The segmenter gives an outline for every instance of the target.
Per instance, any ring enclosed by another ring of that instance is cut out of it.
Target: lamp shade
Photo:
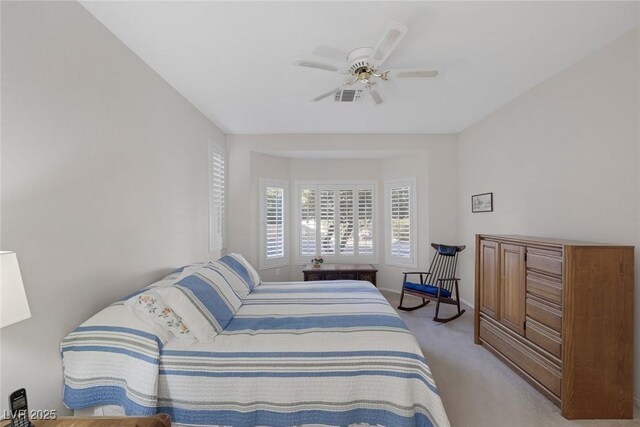
[[[13,324],[31,317],[31,315],[24,288],[18,263],[16,253],[11,251],[0,251],[0,328]]]

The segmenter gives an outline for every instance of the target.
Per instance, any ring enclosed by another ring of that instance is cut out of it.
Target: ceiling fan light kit
[[[346,87],[359,83],[366,89],[374,103],[379,105],[385,102],[385,98],[377,84],[378,82],[405,78],[432,78],[438,76],[438,71],[434,70],[420,69],[380,70],[381,66],[396,48],[407,32],[407,28],[403,24],[395,22],[390,22],[375,47],[363,47],[354,49],[347,55],[346,66],[343,70],[333,65],[315,61],[299,60],[294,62],[294,65],[303,67],[312,68],[343,74],[349,77],[338,86],[315,97],[311,101],[319,101],[333,95],[336,101],[345,102],[353,102],[359,99],[363,89],[346,89]],[[342,100],[343,98],[352,100]]]

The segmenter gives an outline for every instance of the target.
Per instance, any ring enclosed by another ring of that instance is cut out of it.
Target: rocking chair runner
[[[436,251],[428,271],[426,272],[404,272],[404,278],[400,302],[398,309],[406,311],[412,311],[426,306],[431,300],[436,301],[436,309],[435,316],[433,320],[439,322],[448,322],[461,316],[466,311],[460,309],[460,305],[458,285],[459,279],[455,277],[457,265],[458,254],[464,250],[467,246],[450,246],[432,243],[431,245]],[[440,303],[451,304],[456,305],[458,313],[453,316],[446,318],[439,318],[439,313]],[[402,307],[405,293],[414,296],[422,298],[423,302],[419,305],[414,307]],[[407,281],[408,275],[419,275],[420,279],[419,283]],[[455,290],[455,299],[453,296]]]

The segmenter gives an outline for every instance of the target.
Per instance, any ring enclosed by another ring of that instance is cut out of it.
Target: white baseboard
[[[471,303],[466,300],[461,298],[460,301],[464,304],[471,308],[471,309],[475,309],[474,304]]]

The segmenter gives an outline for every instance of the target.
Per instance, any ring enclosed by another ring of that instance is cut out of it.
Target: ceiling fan
[[[334,72],[348,76],[344,81],[337,86],[315,97],[311,101],[319,101],[337,93],[346,87],[361,83],[368,91],[373,101],[377,104],[385,103],[385,99],[377,85],[379,81],[385,81],[404,78],[432,78],[438,76],[438,71],[426,69],[414,69],[382,70],[381,66],[391,54],[408,31],[402,23],[390,22],[375,47],[363,47],[352,50],[347,56],[345,66],[340,67],[327,63],[305,60],[294,61],[294,65]]]

